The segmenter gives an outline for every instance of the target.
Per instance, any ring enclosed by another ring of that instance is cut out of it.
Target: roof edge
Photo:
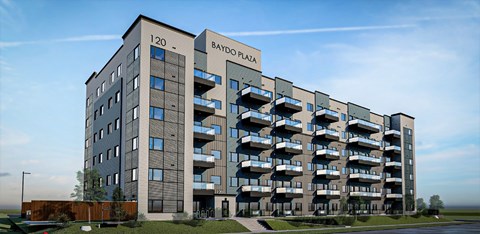
[[[409,118],[414,119],[416,118],[414,117],[401,112],[397,112],[399,113],[392,114],[391,116],[400,115],[402,115]]]
[[[186,35],[195,39],[196,35],[178,28],[170,25],[140,14],[135,20],[132,24],[127,30],[122,37],[124,40],[133,29],[140,20],[145,20],[158,25],[163,26],[170,29]]]

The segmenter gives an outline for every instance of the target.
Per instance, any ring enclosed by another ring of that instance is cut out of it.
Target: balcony
[[[381,148],[381,143],[375,140],[365,138],[356,136],[358,137],[353,137],[348,139],[347,142],[348,143],[352,145],[359,146],[371,149],[375,149],[377,150]]]
[[[299,188],[291,188],[281,187],[277,187],[275,190],[275,195],[280,197],[289,198],[302,198],[303,196],[303,189]]]
[[[194,82],[195,88],[196,88],[207,91],[215,87],[216,83],[215,82],[218,76],[213,74],[210,74],[206,72],[196,69],[194,69]]]
[[[381,177],[378,175],[369,174],[359,173],[351,173],[353,174],[349,174],[349,179],[353,181],[361,182],[366,183],[380,183],[381,181]]]
[[[315,151],[315,156],[316,156],[323,159],[334,160],[338,160],[340,158],[339,153],[337,150],[327,149],[320,149]]]
[[[391,178],[386,178],[385,181],[385,183],[396,185],[401,185],[402,183],[402,178],[390,177]]]
[[[209,142],[215,140],[215,131],[213,128],[200,126],[195,125],[193,130],[194,134],[194,139],[200,141],[205,142]]]
[[[315,111],[315,116],[317,120],[319,120],[327,122],[335,122],[339,121],[339,117],[338,112],[327,109],[323,109]]]
[[[318,169],[320,170],[316,170],[315,175],[322,178],[333,180],[340,179],[340,172],[336,170],[326,169]]]
[[[279,165],[275,166],[275,172],[280,175],[291,176],[302,176],[303,174],[303,169],[301,166],[289,165]]]
[[[321,129],[314,132],[314,137],[321,140],[338,141],[339,139],[339,135],[338,131],[333,130],[329,129]]]
[[[194,97],[194,108],[195,114],[207,116],[214,114],[215,114],[215,103],[209,100],[198,97]]]
[[[194,182],[193,185],[193,195],[205,195],[209,196],[210,195],[214,195],[214,183],[204,182]]]
[[[262,104],[270,103],[272,99],[272,92],[254,87],[248,87],[241,90],[241,96],[244,101],[251,102],[257,104]]]
[[[358,130],[370,133],[376,133],[380,132],[381,128],[381,126],[377,124],[367,121],[359,119],[356,119],[348,121],[348,124],[349,128],[353,128]]]
[[[369,156],[361,155],[352,155],[348,157],[348,161],[351,162],[353,162],[359,164],[370,166],[380,166],[381,162],[381,159],[379,158]]]
[[[300,144],[295,143],[291,142],[280,142],[275,144],[275,151],[279,152],[279,153],[295,155],[301,154],[303,152],[302,149],[302,145]]]
[[[300,121],[296,121],[288,119],[282,119],[284,120],[279,120],[274,123],[274,127],[276,130],[277,131],[281,131],[289,133],[301,133],[302,131],[302,124]]]
[[[246,161],[242,161],[239,165],[242,171],[252,173],[259,173],[263,174],[266,173],[270,173],[272,169],[272,164],[268,162],[256,161],[252,160],[248,160]]]
[[[263,127],[267,127],[271,125],[272,120],[272,116],[269,114],[264,114],[257,111],[251,111],[253,110],[242,113],[240,116],[241,121],[245,124]]]
[[[215,160],[214,156],[210,155],[199,154],[195,154],[193,155],[194,163],[193,161],[193,166],[199,168],[214,168],[215,166]]]
[[[286,112],[294,113],[302,111],[302,101],[287,97],[281,97],[283,98],[276,99],[275,102],[275,108]]]
[[[400,194],[394,193],[387,193],[386,195],[386,199],[389,199],[400,200],[404,197],[403,196],[400,192]]]
[[[397,169],[395,170],[400,170],[402,166],[401,162],[391,161],[392,162],[387,162],[385,163],[385,167],[390,168]]]
[[[251,148],[254,149],[258,149],[263,150],[270,149],[272,145],[272,141],[271,139],[257,136],[245,136],[241,138],[240,141],[243,147]]]
[[[384,132],[385,137],[390,138],[395,138],[400,139],[401,137],[401,132],[397,130],[388,130]]]
[[[357,197],[361,198],[365,200],[380,200],[381,198],[381,193],[369,192],[350,192],[349,195],[351,197]]]
[[[384,149],[384,151],[389,153],[400,154],[401,152],[401,148],[400,146],[392,145],[390,146],[386,146]]]
[[[315,193],[315,195],[323,198],[330,199],[339,199],[340,197],[340,191],[336,190],[322,189],[317,189]]]
[[[247,185],[243,185],[241,188],[241,192],[250,197],[270,197],[271,195],[271,187],[269,186],[261,186]]]

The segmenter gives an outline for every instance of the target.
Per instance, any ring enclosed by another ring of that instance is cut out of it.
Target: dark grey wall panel
[[[385,128],[388,128],[392,129],[391,126],[391,117],[386,115],[384,115],[384,124]]]
[[[292,82],[276,77],[275,80],[275,92],[273,95],[274,100],[276,96],[276,94],[280,94],[286,96],[294,98],[293,95],[293,86]]]
[[[207,71],[207,54],[196,50],[194,52],[194,67],[198,69],[203,71]]]
[[[330,100],[329,95],[316,91],[315,94],[315,109],[316,111],[316,106],[320,106],[324,108],[326,108],[330,109],[330,105],[329,100]]]
[[[356,118],[365,120],[370,121],[370,110],[366,108],[360,106],[349,102],[347,105],[348,105],[348,115],[353,117]]]

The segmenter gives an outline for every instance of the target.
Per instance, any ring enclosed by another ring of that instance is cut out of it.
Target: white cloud
[[[98,41],[99,41],[121,40],[121,35],[118,35],[107,34],[103,35],[86,35],[73,37],[61,38],[45,40],[22,41],[0,41],[0,48],[16,47],[20,46],[29,45],[46,44],[50,43],[67,42],[77,42]]]

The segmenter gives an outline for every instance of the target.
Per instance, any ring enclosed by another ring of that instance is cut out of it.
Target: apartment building
[[[123,44],[102,69],[89,77],[86,86],[85,168],[99,170],[102,183],[110,197],[115,187],[121,186],[127,200],[137,200],[139,212],[151,219],[171,219],[175,213],[184,212],[204,217],[209,216],[332,215],[342,213],[342,206],[349,213],[381,214],[388,213],[415,213],[414,203],[416,190],[415,169],[414,117],[401,113],[380,115],[363,106],[333,99],[328,94],[304,89],[283,78],[264,76],[261,66],[261,51],[209,30],[205,30],[198,36],[147,17],[140,15],[123,36]]]

